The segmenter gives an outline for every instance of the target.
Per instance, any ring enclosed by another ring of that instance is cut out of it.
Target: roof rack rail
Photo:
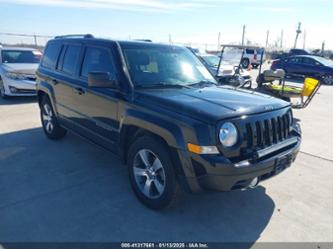
[[[95,37],[91,34],[69,34],[71,35],[67,35],[55,36],[55,39],[68,38],[93,38]]]
[[[135,41],[148,42],[152,42],[152,40],[150,39],[134,39]]]

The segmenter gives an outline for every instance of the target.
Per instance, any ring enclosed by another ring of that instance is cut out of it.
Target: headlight
[[[7,77],[11,79],[17,80],[21,80],[25,79],[24,75],[16,73],[10,72],[8,72],[4,75]]]
[[[220,141],[224,147],[231,147],[235,145],[237,143],[238,139],[238,132],[236,126],[230,122],[227,122],[223,124],[220,129],[219,136]]]

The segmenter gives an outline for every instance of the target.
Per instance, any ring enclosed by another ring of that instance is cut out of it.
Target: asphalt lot
[[[59,141],[50,141],[44,136],[39,119],[39,110],[34,98],[0,100],[0,242],[33,242],[132,241],[207,241],[211,242],[232,241],[283,241],[326,242],[333,241],[333,128],[333,87],[324,86],[307,109],[295,111],[295,116],[300,120],[303,131],[303,142],[301,151],[295,163],[287,171],[252,190],[223,193],[208,193],[199,195],[183,194],[183,198],[173,208],[160,212],[149,210],[139,203],[130,189],[126,169],[115,156],[69,133],[65,138]]]

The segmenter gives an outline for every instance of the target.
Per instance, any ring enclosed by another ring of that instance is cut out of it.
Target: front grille
[[[28,76],[30,77],[25,77],[26,80],[32,81],[36,81],[36,77],[32,76]]]
[[[290,137],[290,125],[291,127],[290,119],[288,113],[284,114],[284,115],[266,119],[256,121],[252,122],[246,124],[247,136],[247,147],[250,148],[262,149],[272,145],[280,142]]]

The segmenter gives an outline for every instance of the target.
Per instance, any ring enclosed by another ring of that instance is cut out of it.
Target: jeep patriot
[[[294,122],[290,104],[281,100],[251,91],[219,86],[214,78],[201,62],[186,48],[178,46],[136,41],[119,41],[95,38],[91,35],[71,35],[58,37],[48,42],[37,73],[37,91],[43,130],[49,139],[61,139],[69,130],[118,155],[128,167],[130,185],[138,199],[150,208],[159,209],[167,207],[175,198],[180,188],[192,192],[200,192],[204,190],[227,191],[254,187],[260,182],[276,175],[288,168],[295,159],[301,143],[301,134],[299,126]]]

